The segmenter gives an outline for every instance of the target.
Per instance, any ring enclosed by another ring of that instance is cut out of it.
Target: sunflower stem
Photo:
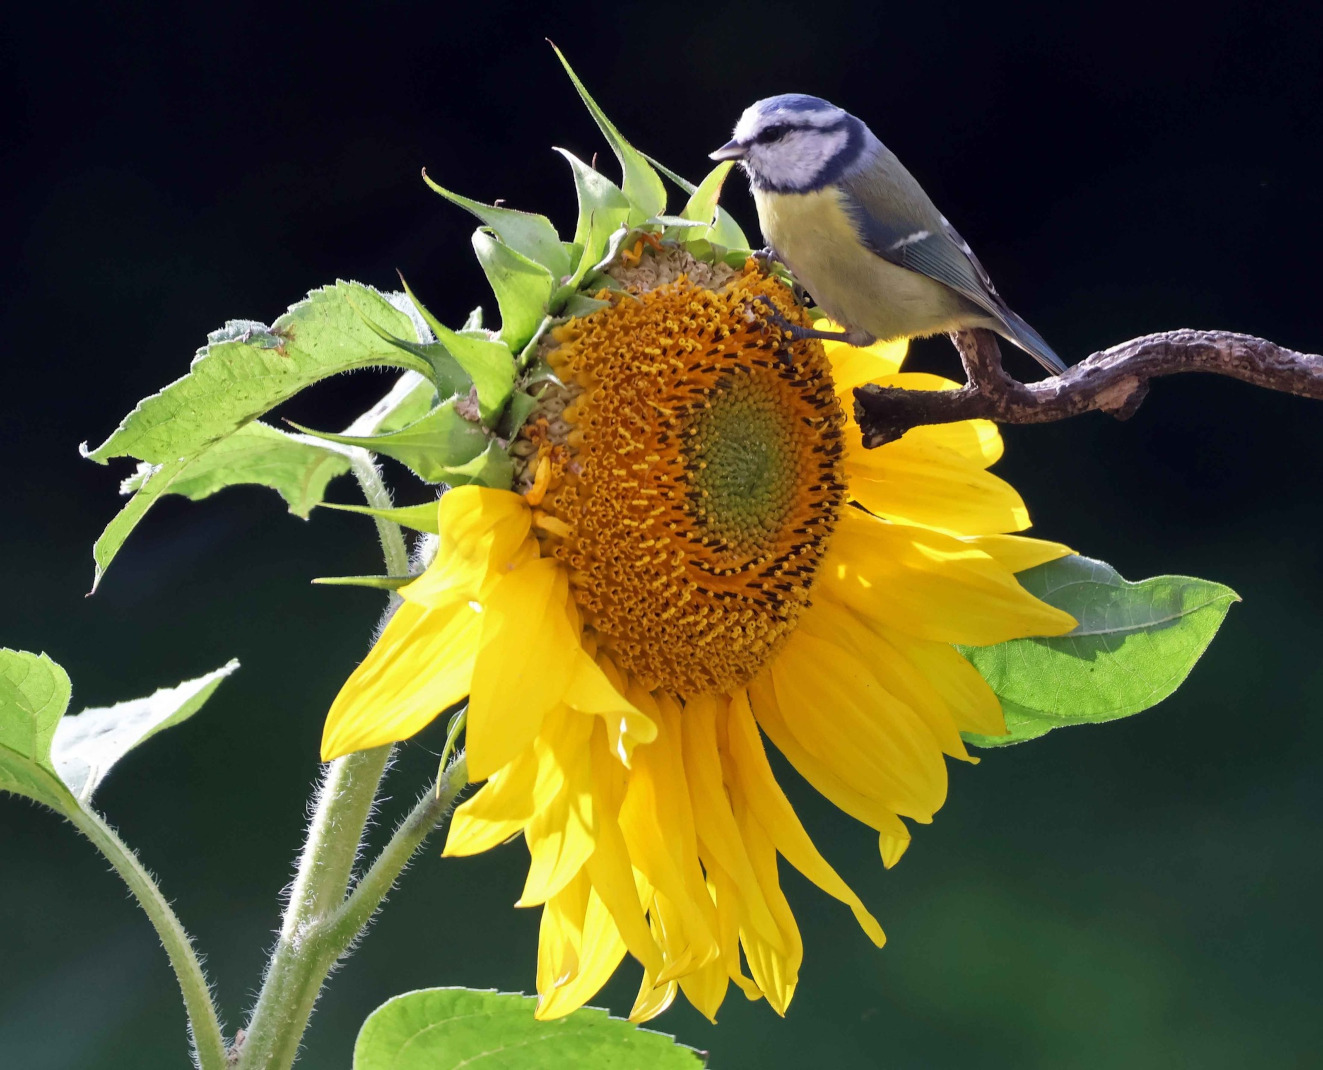
[[[419,799],[412,810],[399,824],[389,841],[339,909],[327,922],[325,936],[329,943],[343,950],[351,946],[365,927],[403,871],[428,837],[448,816],[456,798],[467,782],[467,766],[462,750],[447,767],[438,779]]]
[[[293,1065],[316,1000],[333,966],[351,945],[358,928],[342,938],[343,923],[336,922],[345,908],[349,885],[382,779],[394,748],[385,746],[349,754],[330,763],[314,798],[313,812],[275,947],[241,1047],[238,1067],[242,1070],[286,1070]],[[368,505],[380,509],[390,508],[393,501],[370,452],[353,447],[347,454]],[[374,517],[388,575],[404,575],[409,567],[408,553],[400,526],[390,521]],[[399,603],[399,596],[391,592],[391,608]],[[385,893],[385,887],[373,904],[373,911]],[[363,420],[376,416],[373,409]]]
[[[68,818],[97,848],[119,874],[152,922],[165,949],[181,989],[197,1066],[204,1070],[225,1070],[227,1063],[227,1049],[210,989],[190,937],[153,879],[135,855],[100,816],[89,810],[71,808]]]

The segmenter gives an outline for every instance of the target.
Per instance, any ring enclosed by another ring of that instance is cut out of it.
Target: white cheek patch
[[[754,145],[750,152],[750,161],[758,174],[771,185],[791,189],[807,189],[813,187],[818,176],[837,155],[847,147],[849,135],[845,128],[831,131],[809,130],[793,130],[780,140],[769,145]]]

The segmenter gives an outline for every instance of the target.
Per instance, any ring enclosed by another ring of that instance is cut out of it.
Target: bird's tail
[[[1003,307],[1001,311],[1004,329],[1001,333],[1011,342],[1031,355],[1046,369],[1054,375],[1059,375],[1067,371],[1067,366],[1036,331],[1024,320],[1009,309]]]

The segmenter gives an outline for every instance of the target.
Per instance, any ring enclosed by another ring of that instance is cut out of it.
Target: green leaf
[[[184,467],[161,493],[179,494],[194,500],[201,500],[226,487],[242,484],[262,485],[276,490],[286,502],[292,514],[306,518],[312,508],[321,502],[327,485],[332,478],[348,472],[350,465],[343,453],[302,437],[293,436],[255,420],[209,448]]]
[[[514,357],[509,347],[502,342],[491,340],[483,335],[455,332],[436,322],[433,326],[440,342],[470,377],[478,393],[479,409],[483,422],[489,426],[499,414],[512,392],[515,374]]]
[[[1066,636],[1014,640],[993,646],[960,648],[1000,697],[1008,729],[1007,736],[965,735],[967,741],[980,746],[997,746],[1029,740],[1063,725],[1105,722],[1144,711],[1170,695],[1187,676],[1216,633],[1237,593],[1222,584],[1184,576],[1160,576],[1137,582],[1126,581],[1105,562],[1073,556],[1021,572],[1017,577],[1028,592],[1076,617],[1079,626]]]
[[[645,156],[626,141],[588,92],[560,50],[552,46],[583,101],[590,111],[621,165],[623,173],[622,189],[631,204],[630,223],[637,223],[662,213],[666,203],[665,187]]]
[[[572,169],[578,202],[578,220],[576,225],[575,242],[582,250],[569,286],[577,287],[589,273],[603,258],[611,235],[626,224],[630,211],[630,202],[618,186],[566,150],[557,148],[558,152],[568,161]]]
[[[733,165],[733,161],[723,161],[712,170],[693,191],[680,214],[687,219],[702,221],[702,225],[693,227],[669,227],[663,237],[681,242],[709,237],[716,223],[718,200],[723,184]]]
[[[158,499],[166,494],[177,494],[199,501],[226,487],[245,484],[264,485],[279,492],[292,514],[306,518],[313,507],[320,502],[331,479],[348,471],[349,463],[342,453],[308,439],[294,437],[255,420],[193,456],[160,466],[141,461],[135,474],[121,484],[122,493],[134,492],[132,498],[106,527],[94,545],[94,592],[124,541]]]
[[[439,524],[438,503],[434,501],[418,505],[385,509],[376,509],[372,507],[325,502],[321,503],[322,507],[345,512],[349,512],[387,520],[412,530],[433,534],[440,534]]]
[[[188,374],[139,403],[102,445],[83,454],[100,464],[118,456],[131,456],[157,465],[192,457],[316,381],[346,371],[382,365],[400,367],[431,375],[430,364],[383,341],[373,327],[402,338],[413,330],[411,317],[379,292],[356,283],[340,282],[312,293],[268,327],[256,322],[234,321],[212,335],[194,359]]]
[[[122,702],[110,707],[88,709],[76,715],[63,718],[56,728],[51,746],[51,759],[58,774],[79,802],[85,805],[113,765],[132,749],[158,733],[188,719],[203,706],[223,680],[239,668],[238,660],[231,660],[222,668],[174,687],[160,689],[148,697]]]
[[[399,430],[377,435],[360,436],[317,431],[293,424],[306,434],[332,442],[359,447],[390,457],[406,465],[426,482],[442,482],[455,467],[465,464],[482,454],[490,439],[479,426],[458,413],[456,399],[449,399],[417,421]]]
[[[499,436],[507,441],[513,440],[537,405],[538,399],[529,394],[522,391],[515,391],[502,417],[499,428]]]
[[[375,424],[376,432],[381,433],[400,429],[420,419],[433,409],[438,399],[438,391],[431,381],[412,372],[404,373],[392,389],[364,417],[366,421]],[[462,392],[467,393],[469,383]],[[451,395],[447,394],[440,400],[444,400]]]
[[[389,590],[396,590],[418,578],[418,575],[394,576],[370,576],[361,576],[318,577],[311,580],[312,584],[334,586],[355,586]]]
[[[485,230],[478,229],[471,238],[475,252],[496,297],[501,317],[500,339],[513,351],[518,351],[533,337],[546,313],[557,282],[545,267],[520,254]]]
[[[727,250],[748,251],[750,247],[748,239],[728,211],[717,204],[715,221],[706,236],[714,245],[718,245]],[[648,162],[692,197],[700,188],[648,155]],[[685,211],[684,215],[688,216],[691,212]],[[705,182],[712,177],[711,172]],[[713,171],[719,170],[721,165]]]
[[[70,805],[76,805],[50,759],[50,747],[60,720],[68,705],[71,695],[71,686],[67,673],[46,655],[0,648],[0,789],[34,799],[62,812]]]
[[[235,660],[215,672],[145,698],[64,717],[72,691],[66,671],[46,656],[0,648],[0,789],[31,798],[67,815],[86,808],[92,793],[115,762],[140,742],[196,713],[222,679],[239,667]]]
[[[556,1021],[541,1022],[534,1019],[535,997],[458,988],[432,988],[402,994],[386,1002],[367,1018],[355,1042],[353,1070],[520,1070],[535,1067],[541,1070],[695,1070],[707,1065],[703,1054],[676,1043],[673,1038],[609,1016],[606,1011],[587,1007]]]
[[[453,203],[469,211],[499,235],[504,243],[524,256],[543,266],[558,279],[571,271],[569,258],[553,225],[545,216],[515,210],[499,206],[489,206],[454,193],[440,186],[429,177],[424,168],[423,177],[428,186]]]

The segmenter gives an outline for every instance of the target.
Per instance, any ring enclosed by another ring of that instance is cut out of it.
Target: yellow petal
[[[734,883],[719,866],[712,862],[704,862],[709,892],[716,907],[718,919],[719,942],[722,949],[722,960],[711,968],[722,968],[726,977],[739,986],[749,1000],[754,1001],[761,998],[762,994],[756,983],[743,972],[739,946],[739,931],[742,914],[740,899]],[[717,1007],[713,1004],[711,1016],[715,1017]]]
[[[589,886],[583,915],[576,934],[570,926],[570,944],[576,945],[577,961],[570,963],[570,956],[562,956],[561,961],[568,966],[549,988],[544,988],[541,966],[541,943],[539,957],[539,1002],[534,1014],[538,1020],[549,1020],[561,1017],[579,1008],[599,991],[618,966],[626,950],[609,912],[598,895]],[[566,890],[577,897],[580,883],[577,879]],[[544,919],[555,900],[553,898],[544,909]],[[585,877],[581,884],[588,885]]]
[[[1028,537],[1004,534],[962,536],[961,541],[982,551],[1014,573],[1070,555],[1075,551],[1063,544]]]
[[[964,760],[970,760],[951,711],[933,682],[893,643],[885,629],[865,623],[853,611],[828,597],[816,601],[802,616],[798,626],[805,631],[850,651],[867,666],[882,688],[919,716],[944,754]]]
[[[820,574],[819,591],[853,608],[864,617],[922,638],[984,646],[1017,637],[1064,634],[1075,626],[1074,618],[1025,592],[1008,569],[982,551],[932,529],[881,520],[857,509],[844,510]]]
[[[832,376],[838,394],[847,395],[854,387],[893,375],[899,371],[907,353],[908,341],[903,338],[888,342],[878,342],[866,347],[854,347],[838,341],[823,340],[823,348],[831,364]],[[815,321],[815,329],[838,332],[842,328],[827,318]]]
[[[946,769],[935,739],[915,713],[881,688],[864,663],[846,650],[799,629],[792,634],[770,666],[779,710],[788,728],[802,746],[830,768],[845,784],[883,800],[890,810],[926,823],[946,798]]]
[[[626,767],[630,764],[634,748],[643,743],[649,743],[657,737],[656,723],[630,702],[611,681],[593,658],[581,647],[574,656],[572,673],[563,699],[570,707],[601,718],[606,729],[611,750]]]
[[[443,856],[465,856],[488,850],[503,843],[524,828],[533,817],[537,810],[536,793],[539,765],[537,750],[530,747],[491,777],[475,794],[456,809],[450,821]]]
[[[653,911],[663,910],[669,915],[662,950],[667,963],[656,979],[659,983],[718,958],[720,951],[715,939],[716,917],[698,861],[698,846],[680,751],[680,710],[662,693],[658,698],[659,734],[655,741],[636,750],[620,815],[620,826],[629,845],[631,861],[655,890]],[[643,709],[647,705],[643,695],[631,691],[630,698]]]
[[[763,890],[763,895],[777,920],[781,935],[780,948],[769,944],[753,929],[741,925],[740,938],[753,979],[778,1015],[784,1016],[796,988],[803,955],[802,938],[790,907],[780,887],[776,859],[776,850],[770,837],[752,812],[739,791],[735,788],[732,792],[733,807],[753,866]]]
[[[462,486],[447,492],[438,504],[440,541],[434,560],[421,577],[399,590],[405,600],[431,607],[444,605],[452,601],[478,598],[486,579],[504,568],[524,542],[530,530],[531,512],[522,497],[512,492],[474,486]]]
[[[534,815],[524,830],[531,857],[524,889],[517,906],[539,905],[555,894],[577,875],[595,849],[596,833],[589,743],[594,723],[592,719],[562,707],[548,716],[536,744],[560,770],[561,789],[546,799],[539,799]]]
[[[599,724],[594,733],[592,747],[593,784],[593,804],[597,822],[596,848],[585,866],[593,887],[611,914],[629,951],[643,966],[650,976],[656,977],[663,969],[662,954],[651,933],[640,898],[626,841],[619,825],[619,811],[624,791],[623,769],[606,747],[603,728]]]
[[[730,876],[739,897],[742,916],[769,942],[779,942],[779,930],[763,898],[732,812],[723,779],[723,772],[717,742],[717,717],[726,718],[725,700],[712,695],[692,698],[685,704],[682,721],[684,763],[700,847],[705,864],[716,863]]]
[[[1008,483],[949,449],[932,445],[918,445],[904,438],[871,450],[863,448],[857,439],[850,439],[846,464],[850,496],[871,512],[884,517],[926,525],[957,534],[998,533],[1025,529],[1030,523],[1028,511],[1019,493]]]
[[[844,781],[831,767],[804,748],[790,730],[780,712],[770,673],[765,671],[747,687],[750,703],[758,722],[777,748],[791,764],[816,790],[844,812],[872,828],[894,836],[907,836],[904,823],[876,794],[875,785],[870,785],[867,790],[859,790]]]
[[[637,997],[627,1019],[632,1022],[641,1022],[650,1020],[667,1009],[674,1000],[678,987],[677,982],[673,981],[658,985],[654,984],[652,978],[645,973]]]
[[[482,627],[478,655],[474,664],[466,736],[470,780],[485,779],[531,743],[547,713],[560,702],[568,684],[575,655],[580,648],[565,611],[568,582],[564,568],[551,558],[538,558],[500,579],[481,608]]]
[[[910,838],[892,836],[885,833],[879,833],[879,848],[885,869],[890,869],[899,862],[910,844]]]
[[[916,667],[941,695],[959,731],[990,735],[1001,735],[1006,732],[999,699],[982,676],[959,652],[947,644],[919,639],[890,629],[878,628],[879,632]]]
[[[463,602],[432,611],[407,603],[400,605],[366,658],[343,685],[327,715],[321,747],[323,761],[411,737],[468,693],[480,634],[480,617]]]
[[[741,693],[730,701],[728,726],[730,750],[743,796],[762,827],[768,831],[777,850],[793,866],[823,891],[849,906],[860,925],[877,947],[884,946],[885,937],[880,926],[858,897],[818,852],[777,782],[766,756],[746,697]]]

